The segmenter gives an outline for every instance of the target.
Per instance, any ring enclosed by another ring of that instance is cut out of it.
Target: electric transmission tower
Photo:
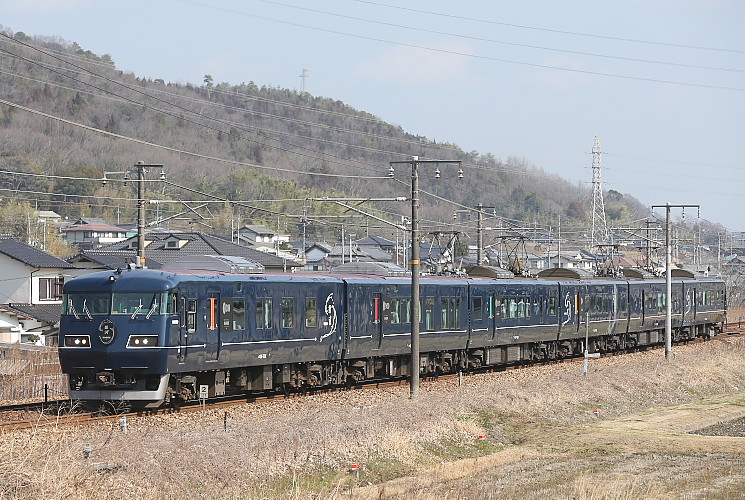
[[[303,68],[302,73],[302,74],[298,76],[301,78],[302,84],[302,92],[305,93],[306,91],[306,81],[309,76],[309,74],[307,68]]]
[[[602,183],[602,165],[601,160],[602,152],[600,144],[599,137],[596,136],[592,152],[593,156],[592,169],[592,221],[591,246],[593,249],[597,245],[608,243],[609,239],[609,233],[606,221],[604,206]]]

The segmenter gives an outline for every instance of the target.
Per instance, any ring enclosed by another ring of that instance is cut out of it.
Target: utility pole
[[[137,221],[138,235],[137,259],[136,266],[139,269],[145,268],[145,239],[144,235],[145,219],[145,178],[146,168],[163,167],[163,164],[146,164],[142,161],[139,161],[134,165],[137,172],[138,186],[137,190],[138,194],[138,199],[137,203],[138,211]],[[165,172],[161,170],[161,180],[165,180]]]
[[[671,284],[672,265],[670,223],[670,212],[672,207],[682,208],[683,210],[687,207],[695,207],[700,211],[700,205],[673,205],[668,202],[664,205],[653,205],[651,209],[658,208],[666,208],[666,214],[665,238],[666,250],[666,291],[665,302],[666,306],[665,327],[665,354],[666,360],[670,361],[672,353],[671,340],[671,322],[672,318],[671,303],[672,303],[671,296],[672,289]]]
[[[420,323],[420,288],[419,283],[420,253],[418,229],[419,187],[419,175],[418,170],[420,164],[431,164],[448,163],[459,164],[458,178],[463,179],[463,172],[460,161],[420,160],[418,156],[412,156],[410,161],[390,161],[389,178],[394,176],[393,164],[407,164],[411,166],[411,252],[411,345],[410,374],[410,399],[416,399],[419,393],[420,357],[419,339]],[[436,168],[435,178],[440,178],[439,168]]]

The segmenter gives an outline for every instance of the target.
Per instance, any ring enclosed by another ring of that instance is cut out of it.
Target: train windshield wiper
[[[91,320],[93,319],[87,306],[87,299],[84,299],[82,307],[82,310],[86,315],[89,320]],[[77,318],[77,313],[76,316]]]
[[[140,303],[132,314],[131,317],[131,319],[135,319],[135,318],[142,308],[142,303]]]
[[[158,304],[157,300],[154,300],[152,305],[146,316],[146,319],[150,319],[150,317],[156,310],[158,306]]]
[[[74,303],[72,299],[69,299],[68,302],[69,307],[69,311],[75,316],[75,318],[79,320],[81,318],[80,317],[76,311],[74,305]]]

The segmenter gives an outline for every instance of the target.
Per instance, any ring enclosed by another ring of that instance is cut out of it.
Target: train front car
[[[168,381],[166,335],[174,323],[178,326],[178,318],[176,314],[175,275],[158,271],[134,270],[98,272],[72,279],[64,284],[63,307],[60,323],[59,355],[62,372],[69,376],[69,392],[71,400],[125,402],[138,407],[158,407],[167,397]]]

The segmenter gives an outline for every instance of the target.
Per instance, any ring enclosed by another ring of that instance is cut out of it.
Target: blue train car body
[[[243,391],[263,391],[355,383],[368,379],[410,376],[411,326],[411,280],[406,278],[357,275],[321,275],[315,274],[241,275],[206,272],[128,270],[93,273],[65,283],[59,354],[63,373],[69,374],[71,398],[85,400],[128,401],[154,407],[172,399],[183,400]],[[613,351],[661,343],[665,320],[665,280],[496,280],[480,278],[421,277],[420,284],[420,372],[426,375],[525,361],[560,359],[587,351]],[[679,341],[721,332],[726,310],[724,282],[713,279],[676,279],[672,284],[672,323],[674,340]]]

